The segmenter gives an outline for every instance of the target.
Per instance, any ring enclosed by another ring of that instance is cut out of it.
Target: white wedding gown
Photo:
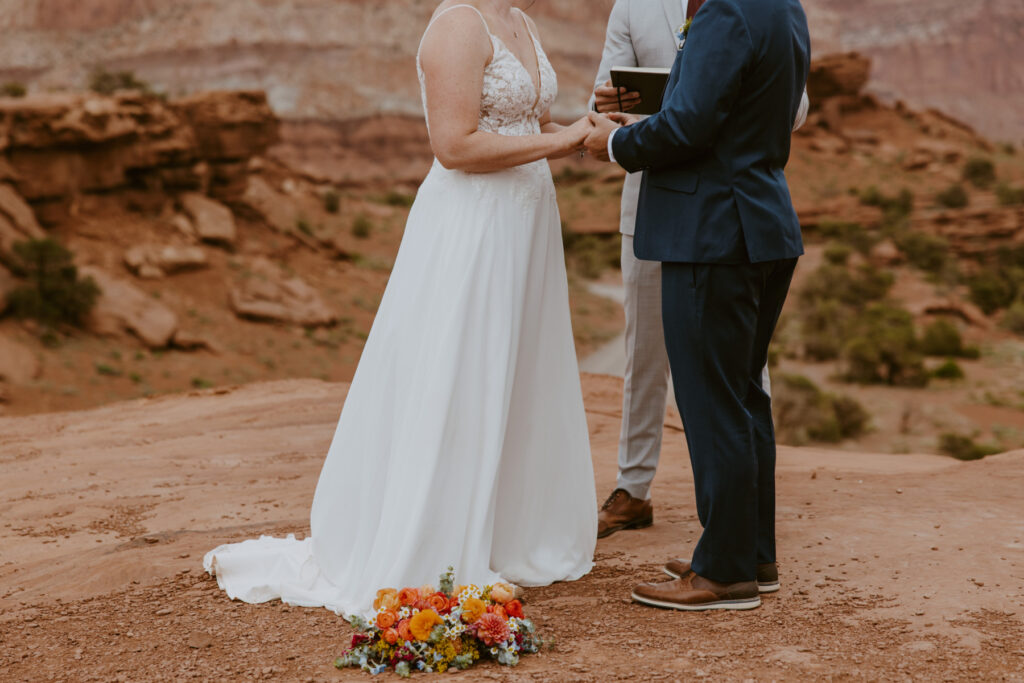
[[[433,584],[449,565],[455,566],[457,583],[486,584],[502,579],[527,587],[580,578],[591,569],[596,536],[596,496],[586,423],[570,319],[559,215],[548,163],[540,161],[498,172],[478,174],[447,170],[435,161],[416,198],[392,273],[353,380],[312,502],[310,539],[263,538],[217,547],[203,561],[230,597],[253,603],[276,599],[301,606],[323,606],[345,615],[370,613],[377,589]],[[501,40],[492,35],[493,57],[485,72],[479,129],[510,136],[539,133],[538,115],[549,108],[557,89],[554,71],[534,36],[542,80],[539,94],[529,73]]]

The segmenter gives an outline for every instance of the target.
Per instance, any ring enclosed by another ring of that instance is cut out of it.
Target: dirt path
[[[0,680],[366,680],[365,674],[335,671],[330,663],[343,649],[349,627],[328,611],[230,602],[201,571],[202,553],[220,543],[266,533],[307,532],[309,500],[347,387],[315,381],[290,381],[119,404],[91,411],[0,420]],[[655,485],[656,525],[649,530],[621,533],[598,543],[597,569],[579,582],[528,591],[528,607],[554,646],[512,670],[489,666],[456,676],[465,680],[794,680],[1024,680],[1024,451],[966,464],[935,456],[861,454],[785,448],[780,452],[778,513],[783,590],[751,613],[693,615],[656,611],[630,604],[627,593],[635,581],[658,578],[661,561],[687,552],[698,533],[685,448],[677,424],[669,424],[661,472]],[[586,375],[584,381],[600,497],[613,486],[621,381]]]

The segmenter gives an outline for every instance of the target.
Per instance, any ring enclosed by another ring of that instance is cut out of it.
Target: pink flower
[[[475,623],[475,627],[478,638],[488,646],[494,646],[507,640],[510,635],[510,630],[505,620],[496,614],[488,613],[480,617]]]

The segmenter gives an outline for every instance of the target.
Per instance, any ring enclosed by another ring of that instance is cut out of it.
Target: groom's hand
[[[589,114],[590,121],[594,129],[587,138],[584,143],[587,150],[593,157],[601,161],[609,161],[608,148],[608,139],[611,134],[621,126],[604,116],[593,112]]]

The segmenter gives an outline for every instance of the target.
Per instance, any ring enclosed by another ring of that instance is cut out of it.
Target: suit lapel
[[[663,7],[673,42],[676,43],[676,33],[678,28],[681,27],[684,21],[684,15],[681,0],[662,0]]]

